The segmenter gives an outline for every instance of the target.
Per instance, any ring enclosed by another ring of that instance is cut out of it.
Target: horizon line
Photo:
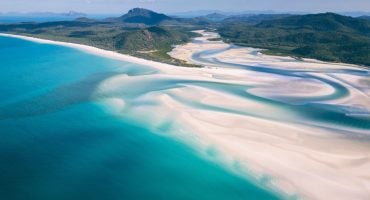
[[[200,12],[204,12],[226,14],[267,14],[265,13],[274,14],[308,14],[331,13],[336,13],[340,14],[349,13],[359,13],[370,14],[370,11],[353,10],[343,11],[289,11],[267,10],[243,10],[239,11],[231,10],[224,10],[226,11],[215,9],[208,9],[210,10],[204,9],[197,10],[181,11],[171,11],[167,12],[163,11],[156,11],[156,9],[145,8],[141,7],[134,7],[121,12],[120,13],[116,12],[85,12],[76,10],[56,11],[0,11],[0,15],[15,14],[21,14],[25,15],[30,14],[40,14],[44,13],[57,14],[67,14],[71,12],[79,13],[89,15],[96,15],[121,14],[126,13],[131,10],[135,8],[141,8],[169,15],[183,15]]]

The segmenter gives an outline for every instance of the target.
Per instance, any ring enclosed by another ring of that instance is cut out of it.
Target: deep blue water
[[[7,200],[82,200],[86,199],[93,200],[152,199],[189,200],[193,199],[214,200],[240,199],[247,200],[260,200],[281,199],[277,195],[259,187],[254,183],[229,172],[227,169],[201,157],[191,148],[170,138],[161,136],[148,130],[145,125],[139,122],[134,124],[109,113],[102,105],[94,101],[92,94],[100,82],[113,75],[124,73],[132,76],[141,74],[154,73],[154,71],[142,66],[103,58],[64,47],[35,43],[12,38],[0,37],[0,200]]]

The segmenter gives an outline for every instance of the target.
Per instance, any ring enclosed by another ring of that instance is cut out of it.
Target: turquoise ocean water
[[[154,72],[146,67],[91,55],[74,49],[54,45],[40,44],[13,38],[0,37],[0,200],[7,200],[124,200],[159,199],[182,200],[225,200],[229,199],[260,200],[281,199],[277,195],[229,172],[225,168],[200,157],[195,150],[179,142],[150,131],[141,123],[133,124],[107,112],[105,108],[91,97],[98,84],[112,75],[121,74],[137,75]]]

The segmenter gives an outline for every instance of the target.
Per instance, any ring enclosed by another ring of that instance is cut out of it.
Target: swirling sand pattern
[[[139,200],[156,199],[176,199],[180,200],[203,199],[208,200],[241,199],[276,200],[281,198],[272,191],[262,187],[262,184],[249,181],[228,171],[222,166],[201,157],[194,150],[183,144],[170,138],[158,135],[174,129],[174,119],[168,120],[157,130],[149,130],[150,126],[140,121],[130,121],[130,115],[126,121],[122,114],[130,103],[135,108],[134,99],[145,93],[173,88],[167,80],[154,82],[152,87],[145,85],[124,85],[125,89],[97,94],[96,90],[106,80],[116,76],[139,77],[159,74],[156,69],[132,63],[109,59],[61,46],[45,44],[51,42],[33,42],[0,36],[0,200],[22,200],[26,199],[49,200],[100,200],[135,199]]]
[[[84,46],[78,46],[71,44],[62,44],[112,58],[143,64],[154,70],[150,73],[128,75],[123,73],[104,78],[97,83],[95,89],[89,98],[107,105],[109,112],[132,122],[141,122],[154,132],[160,132],[191,144],[202,154],[212,159],[214,156],[231,170],[240,175],[245,175],[265,185],[278,190],[285,195],[294,199],[297,195],[305,199],[367,199],[370,195],[370,147],[369,143],[370,117],[370,82],[369,78],[370,72],[367,68],[335,63],[327,63],[307,59],[303,61],[290,58],[264,55],[255,49],[238,47],[207,39],[218,36],[213,33],[200,31],[203,37],[198,38],[192,43],[177,47],[170,55],[179,59],[207,66],[200,69],[181,68],[120,55]]]

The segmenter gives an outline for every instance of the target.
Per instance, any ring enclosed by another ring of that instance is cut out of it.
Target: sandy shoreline
[[[220,154],[220,159],[232,170],[237,166],[255,175],[254,179],[258,181],[264,181],[267,175],[271,180],[264,184],[278,189],[287,195],[293,197],[297,195],[307,199],[353,199],[366,200],[370,195],[370,146],[368,142],[349,139],[334,131],[317,127],[294,123],[288,120],[298,118],[294,114],[273,106],[215,89],[184,82],[182,87],[173,88],[161,91],[145,91],[134,101],[147,102],[146,106],[139,106],[130,108],[129,114],[139,119],[147,119],[152,128],[157,129],[166,122],[174,119],[183,126],[185,130],[178,130],[174,137],[183,138],[197,144],[202,154],[214,146]],[[128,84],[133,86],[132,90],[141,93],[140,88],[133,87],[144,82],[148,85],[153,85],[156,81],[167,79],[172,80],[205,81],[216,83],[251,85],[256,85],[260,87],[249,91],[253,94],[273,99],[293,97],[315,97],[330,96],[335,92],[335,88],[316,80],[297,78],[287,78],[283,76],[232,68],[224,68],[213,64],[201,69],[178,67],[125,55],[84,45],[52,41],[29,37],[4,34],[0,35],[18,38],[37,42],[71,47],[97,55],[148,66],[157,70],[161,73],[151,75],[135,77],[115,76],[103,82],[98,89],[98,93],[112,93],[122,90]],[[349,69],[356,69],[349,65],[345,65],[325,63],[299,62],[293,59],[256,54],[252,55],[253,49],[243,48],[220,53],[212,56],[224,62],[235,62],[253,65],[266,65],[277,68],[311,70],[324,70]],[[342,84],[339,79],[346,80],[346,86],[350,92],[346,97],[335,99],[329,99],[324,103],[346,105],[359,105],[370,110],[369,88],[359,77],[342,74],[331,77],[324,73],[312,73]],[[195,53],[207,49],[224,48],[228,45],[216,42],[210,42],[206,44],[189,44],[177,47],[170,55],[190,62],[194,62],[191,56]],[[119,96],[106,100],[112,104],[117,105],[117,109],[125,108],[125,99]],[[230,112],[200,108],[186,102],[188,101],[217,108],[228,108]],[[273,117],[282,118],[283,122],[247,114],[257,114],[264,113]],[[359,87],[350,88],[350,83]],[[362,134],[357,129],[352,132]]]
[[[155,67],[159,69],[165,67],[171,67],[173,66],[167,64],[143,59],[127,55],[122,54],[112,51],[105,50],[90,46],[86,45],[72,43],[55,41],[37,38],[26,36],[17,35],[0,33],[0,36],[3,36],[15,38],[22,39],[38,43],[57,45],[62,46],[74,48],[86,52],[96,55],[105,57],[134,63],[149,66]]]

